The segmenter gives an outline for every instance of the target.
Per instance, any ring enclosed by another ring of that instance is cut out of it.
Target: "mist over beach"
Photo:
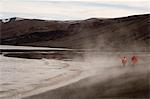
[[[105,99],[103,98],[112,99],[150,99],[150,42],[149,21],[150,16],[148,3],[150,2],[141,0],[137,1],[122,1],[112,0],[111,2],[99,0],[101,1],[48,1],[50,0],[43,1],[33,0],[29,1],[13,0],[15,1],[2,0],[2,10],[0,10],[1,19],[0,20],[0,95],[0,99]]]

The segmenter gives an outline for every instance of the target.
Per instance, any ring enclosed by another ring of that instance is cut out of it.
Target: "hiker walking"
[[[127,59],[128,58],[124,57],[123,56],[122,61],[123,66],[125,66],[127,63]]]
[[[136,56],[132,56],[131,60],[132,64],[133,65],[137,64],[138,60]]]

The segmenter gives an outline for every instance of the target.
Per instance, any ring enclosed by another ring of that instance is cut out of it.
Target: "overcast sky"
[[[0,17],[3,18],[18,17],[29,18],[33,18],[55,20],[72,20],[85,19],[93,17],[102,18],[106,18],[119,17],[138,14],[143,14],[150,13],[150,0],[106,0],[71,0],[66,1],[62,0],[18,0],[0,0]]]

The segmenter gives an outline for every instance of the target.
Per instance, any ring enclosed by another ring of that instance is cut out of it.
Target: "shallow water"
[[[31,59],[19,58],[7,57],[0,55],[0,99],[4,97],[9,97],[7,96],[14,97],[19,97],[19,94],[33,90],[37,88],[50,82],[48,79],[57,77],[60,75],[70,72],[70,70],[65,68],[68,68],[66,64],[66,61],[50,59]],[[97,72],[100,73],[106,72],[109,67],[113,68],[117,66],[121,66],[120,59],[120,57],[124,56],[124,55],[128,57],[132,56],[133,53],[127,52],[128,53],[120,53],[122,52],[112,53],[113,52],[108,53],[102,52],[103,53],[98,53],[94,52],[96,53],[89,53],[84,55],[83,65],[82,63],[74,65],[77,66],[75,67],[79,66],[79,69],[82,65],[84,68],[84,70],[88,70],[88,72],[87,73],[91,75],[97,73]],[[148,53],[134,53],[134,54],[138,55],[140,64],[149,64],[149,61],[148,61],[150,54]],[[18,98],[13,98],[16,99],[20,99]],[[115,74],[117,73],[115,72],[114,72]],[[122,72],[124,71],[119,71]]]
[[[31,59],[26,59],[12,58],[1,56],[0,57],[0,98],[7,96],[13,96],[22,92],[31,90],[38,86],[39,86],[42,84],[47,83],[47,79],[54,77],[67,72],[68,71],[62,68],[65,68],[66,64],[61,61],[57,60],[51,60],[43,59],[39,60]]]

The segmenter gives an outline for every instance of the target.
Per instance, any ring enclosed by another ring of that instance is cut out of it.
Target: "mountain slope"
[[[1,44],[18,45],[42,46],[53,47],[60,47],[84,49],[88,48],[89,49],[99,49],[103,51],[149,51],[150,38],[149,25],[149,14],[144,14],[146,15],[138,15],[126,17],[118,18],[106,19],[90,18],[92,19],[73,21],[51,21],[32,19],[24,19],[18,20],[17,18],[13,18],[11,19],[7,22],[2,22],[2,19],[1,22]]]

